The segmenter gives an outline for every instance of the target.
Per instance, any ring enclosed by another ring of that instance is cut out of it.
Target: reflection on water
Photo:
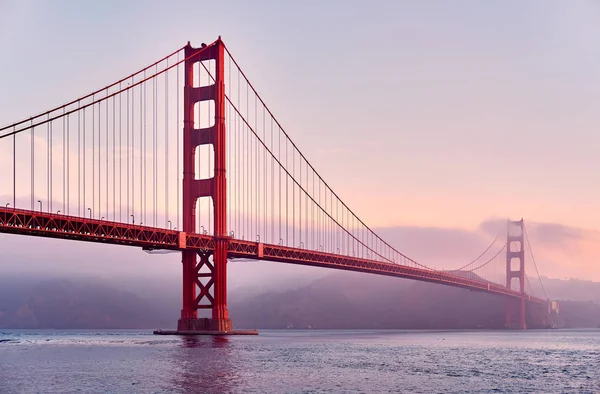
[[[186,348],[192,348],[205,347],[207,346],[215,348],[226,348],[229,343],[229,336],[182,336],[181,339],[181,347]]]
[[[171,377],[172,381],[171,387],[186,393],[193,392],[221,393],[235,391],[236,385],[239,379],[233,366],[232,353],[236,352],[230,347],[230,338],[226,336],[186,336],[181,338],[181,344],[171,351],[171,363],[178,366],[179,370],[175,369]]]

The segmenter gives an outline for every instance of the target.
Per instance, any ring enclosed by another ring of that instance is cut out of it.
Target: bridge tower
[[[202,197],[211,197],[214,210],[214,251],[195,252],[184,248],[182,252],[183,278],[183,306],[178,324],[178,331],[231,331],[232,325],[228,315],[226,294],[227,252],[228,242],[226,224],[226,174],[224,60],[224,45],[220,37],[217,41],[204,49],[192,48],[189,42],[185,49],[184,92],[183,161],[183,233],[196,233],[196,208],[198,199]],[[214,174],[210,179],[196,179],[195,168],[195,150],[202,145],[210,145],[214,150]],[[196,87],[194,83],[199,81],[199,75],[194,77],[194,64],[208,60],[214,60],[216,69],[214,77],[215,81],[212,85]],[[214,123],[205,128],[195,128],[195,119],[194,110],[196,103],[214,101]],[[198,318],[198,309],[212,309],[212,318]]]
[[[513,328],[526,329],[525,312],[525,272],[524,249],[524,222],[522,218],[520,221],[508,221],[507,232],[506,267],[506,287],[511,289],[512,279],[517,278],[519,282],[519,288],[521,295],[520,299],[507,298],[505,316],[506,317],[505,324],[505,328]],[[513,325],[513,319],[517,321]]]

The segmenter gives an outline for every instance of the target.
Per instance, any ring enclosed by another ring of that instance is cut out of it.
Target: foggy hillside
[[[259,287],[232,289],[229,296],[229,308],[236,327],[261,328],[309,327],[320,328],[442,328],[448,329],[469,328],[495,328],[503,326],[504,304],[502,298],[461,289],[408,280],[347,272],[331,272],[326,276],[311,283],[283,290],[263,289]],[[170,328],[175,326],[180,310],[180,283],[174,280],[122,279],[117,282],[101,281],[90,278],[47,278],[24,276],[0,277],[0,328]],[[577,280],[546,280],[545,286],[551,299],[572,299],[579,302],[561,302],[561,313],[567,327],[592,327],[600,324],[600,305],[592,300],[600,300],[600,283]]]
[[[13,278],[0,278],[0,328],[50,328],[61,329],[76,328],[80,329],[105,328],[145,328],[170,323],[172,311],[165,304],[155,308],[152,301],[141,297],[134,293],[105,284],[83,279],[54,279],[31,281],[25,278]]]
[[[231,305],[231,314],[235,313],[237,324],[245,327],[260,326],[266,328],[281,328],[287,325],[300,328],[310,327],[323,328],[466,328],[486,327],[491,328],[501,326],[504,318],[502,312],[503,302],[500,298],[482,293],[476,293],[461,289],[395,278],[342,272],[332,274],[305,287],[276,294],[268,293],[246,300],[242,300]]]

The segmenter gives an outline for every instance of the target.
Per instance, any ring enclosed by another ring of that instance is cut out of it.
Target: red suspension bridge
[[[525,329],[527,310],[547,307],[547,299],[533,296],[525,268],[525,249],[532,251],[523,221],[509,222],[507,237],[497,237],[479,257],[455,271],[440,271],[419,263],[401,253],[376,234],[338,196],[303,155],[265,103],[220,38],[212,44],[194,48],[189,44],[143,69],[101,89],[43,113],[0,128],[0,196],[7,200],[0,210],[0,232],[180,251],[182,255],[183,287],[181,316],[177,325],[179,331],[232,332],[232,325],[227,308],[226,270],[228,259],[243,258],[324,267],[419,280],[495,294],[506,298],[506,326]],[[210,318],[198,317],[201,309],[210,310]]]

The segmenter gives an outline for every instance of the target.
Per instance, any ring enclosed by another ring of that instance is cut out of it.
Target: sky
[[[549,277],[577,276],[600,281],[600,208],[600,186],[596,169],[600,166],[598,122],[600,103],[600,1],[466,1],[305,1],[301,2],[107,1],[0,1],[0,124],[4,125],[62,103],[132,72],[191,41],[195,47],[221,36],[255,86],[307,158],[348,205],[368,224],[397,239],[389,240],[408,249],[412,257],[428,261],[431,247],[449,256],[448,243],[431,234],[473,234],[486,238],[485,223],[500,218],[524,219],[534,227],[532,238]]]

